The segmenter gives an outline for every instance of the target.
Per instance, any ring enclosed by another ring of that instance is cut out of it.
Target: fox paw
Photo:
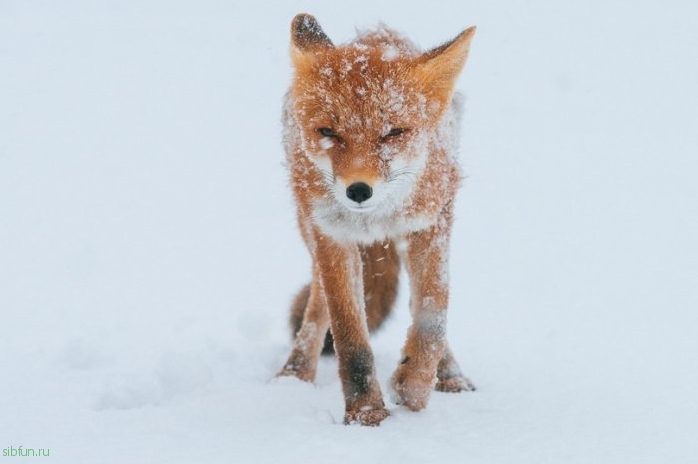
[[[346,411],[344,418],[344,425],[359,424],[365,426],[379,426],[382,421],[387,418],[390,414],[388,410],[381,407],[382,408],[370,409],[362,409],[355,411]]]
[[[446,392],[455,393],[463,391],[475,391],[476,388],[472,382],[468,378],[461,376],[454,376],[452,377],[438,380],[435,386],[435,390],[442,392]]]
[[[287,365],[276,374],[276,377],[295,377],[302,381],[308,382],[310,383],[314,382],[315,376],[315,372],[311,372],[307,370],[303,369],[295,369],[293,366]]]
[[[417,372],[410,371],[401,368],[396,371],[392,379],[393,399],[396,404],[403,405],[413,411],[418,411],[425,408],[428,403],[432,389],[434,388],[435,376]]]

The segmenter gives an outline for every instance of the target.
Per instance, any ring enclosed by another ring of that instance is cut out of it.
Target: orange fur
[[[373,332],[379,329],[390,313],[397,295],[397,291],[399,271],[399,259],[393,242],[388,242],[384,245],[378,242],[368,246],[361,246],[360,250],[362,255],[365,310],[369,332]],[[301,328],[305,312],[308,305],[310,294],[310,285],[305,285],[294,299],[291,310],[290,324],[294,337]],[[324,341],[322,353],[329,354],[334,352],[332,335],[328,330]]]
[[[397,244],[404,244],[403,260],[410,278],[413,321],[403,352],[403,358],[391,380],[397,401],[415,411],[426,407],[432,388],[444,391],[472,390],[472,385],[461,373],[446,340],[446,310],[448,306],[448,247],[453,218],[453,202],[461,178],[455,155],[458,133],[458,104],[454,95],[455,81],[466,60],[475,28],[468,29],[449,42],[423,53],[408,41],[384,26],[359,36],[355,41],[336,47],[311,15],[300,14],[294,18],[291,28],[291,55],[295,73],[284,107],[285,145],[301,232],[313,259],[312,281],[296,298],[291,312],[295,336],[292,352],[279,375],[291,375],[307,381],[314,381],[319,357],[330,329],[337,358],[345,401],[345,423],[377,425],[388,416],[376,378],[373,356],[368,339],[369,330],[377,329],[389,313],[395,298],[399,265]]]

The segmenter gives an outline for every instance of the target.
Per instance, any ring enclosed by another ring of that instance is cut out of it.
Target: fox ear
[[[332,48],[334,47],[330,39],[324,32],[314,16],[308,14],[302,13],[295,16],[292,22],[291,29],[291,38],[293,46],[302,51],[311,51],[319,47],[327,47]]]
[[[324,32],[314,16],[302,13],[295,16],[291,25],[291,57],[293,62],[297,69],[301,69],[314,62],[314,55],[317,51],[334,47],[330,39]]]
[[[452,40],[426,52],[417,58],[417,71],[419,80],[423,82],[426,88],[436,96],[441,98],[444,102],[449,100],[455,87],[456,80],[462,69],[467,59],[471,42],[476,30],[475,25],[464,31]]]

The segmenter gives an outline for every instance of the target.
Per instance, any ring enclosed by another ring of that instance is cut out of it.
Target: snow
[[[693,463],[697,457],[698,303],[698,135],[697,7],[689,2],[477,2],[386,3],[362,1],[338,13],[336,5],[304,0],[293,5],[240,5],[227,2],[68,2],[1,2],[0,23],[0,448],[50,449],[48,461],[60,463],[318,462],[621,463]],[[296,226],[281,141],[280,108],[291,75],[288,51],[290,20],[301,10],[313,13],[335,44],[351,39],[355,29],[383,21],[426,48],[442,43],[472,24],[479,26],[459,87],[466,95],[460,158],[467,176],[457,202],[450,268],[452,292],[448,326],[450,345],[477,392],[457,394],[434,393],[427,409],[416,414],[389,403],[387,384],[409,325],[408,289],[403,285],[396,315],[372,340],[378,375],[391,415],[378,429],[342,425],[343,405],[334,359],[322,359],[316,385],[274,377],[289,353],[288,309],[293,295],[309,277],[309,263]]]

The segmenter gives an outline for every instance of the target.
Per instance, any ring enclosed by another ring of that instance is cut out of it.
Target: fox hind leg
[[[295,297],[291,307],[290,320],[291,335],[294,339],[301,329],[308,304],[310,296],[310,284],[303,287]],[[333,342],[331,331],[327,329],[321,353],[324,355],[328,355],[334,353]]]
[[[476,389],[473,383],[466,377],[462,373],[459,366],[447,344],[443,355],[437,367],[437,382],[435,386],[435,390],[443,392],[475,391]]]
[[[370,332],[374,332],[380,328],[393,309],[397,294],[400,265],[398,255],[393,240],[360,247],[361,256],[363,265],[364,294],[367,323]]]
[[[291,353],[288,359],[278,376],[295,376],[304,381],[314,382],[319,358],[330,323],[325,297],[318,279],[313,279],[312,283],[303,289],[296,298],[292,307],[291,322],[299,326],[296,332]]]

